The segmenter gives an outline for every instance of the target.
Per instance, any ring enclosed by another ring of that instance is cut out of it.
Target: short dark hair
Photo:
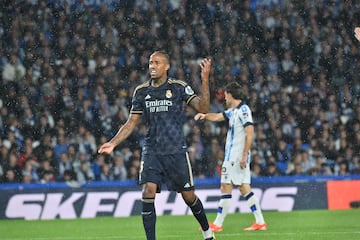
[[[151,54],[151,56],[156,54],[160,54],[164,56],[169,64],[170,62],[170,58],[168,54],[164,51],[163,50],[159,50],[154,52]]]
[[[243,90],[242,85],[235,81],[230,83],[225,86],[225,91],[230,94],[231,94],[233,98],[239,100],[243,100],[245,96]]]

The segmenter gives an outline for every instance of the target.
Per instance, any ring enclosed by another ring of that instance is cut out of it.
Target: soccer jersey
[[[235,108],[229,109],[223,112],[224,117],[229,120],[229,124],[227,136],[225,150],[225,161],[233,160],[238,158],[240,159],[242,153],[244,148],[245,142],[245,130],[244,128],[248,125],[253,125],[252,113],[248,105],[244,104],[240,104],[239,106]]]
[[[132,114],[143,114],[148,128],[143,147],[143,154],[171,154],[183,152],[187,149],[183,132],[183,113],[184,103],[189,104],[192,99],[196,97],[195,93],[189,85],[185,82],[180,80],[168,79],[164,84],[158,87],[151,86],[151,80],[137,87],[134,92],[131,111]]]

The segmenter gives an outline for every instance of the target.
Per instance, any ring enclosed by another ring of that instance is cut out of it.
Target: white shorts
[[[251,183],[250,164],[248,163],[245,169],[241,169],[240,166],[240,162],[238,161],[224,161],[222,165],[221,182],[222,183],[232,184],[235,185],[239,186],[243,184],[243,183],[247,183],[249,184]]]

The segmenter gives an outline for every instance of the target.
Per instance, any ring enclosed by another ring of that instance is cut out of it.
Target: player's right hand
[[[98,150],[99,155],[100,154],[104,153],[109,154],[112,152],[115,147],[115,145],[110,142],[108,142],[104,143]]]

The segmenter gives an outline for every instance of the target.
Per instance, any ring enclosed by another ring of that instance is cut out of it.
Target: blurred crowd
[[[252,109],[255,123],[255,140],[253,145],[251,170],[253,177],[293,175],[302,176],[348,175],[360,173],[360,44],[354,37],[353,29],[360,24],[360,3],[354,0],[293,1],[285,0],[262,1],[248,0],[229,1],[203,0],[123,0],[101,5],[86,5],[87,1],[5,0],[0,7],[0,183],[42,183],[68,181],[80,181],[136,180],[140,164],[142,142],[146,133],[146,126],[142,123],[128,140],[117,147],[112,155],[97,155],[97,147],[113,136],[128,117],[134,87],[148,79],[148,57],[155,50],[166,50],[171,58],[170,76],[185,80],[196,89],[201,85],[199,59],[210,56],[213,60],[211,79],[211,112],[224,111],[224,85],[234,80],[242,83],[247,93],[245,101]],[[194,110],[187,107],[184,116],[184,130],[196,178],[219,177],[224,153],[224,143],[227,130],[227,123],[194,122]]]

